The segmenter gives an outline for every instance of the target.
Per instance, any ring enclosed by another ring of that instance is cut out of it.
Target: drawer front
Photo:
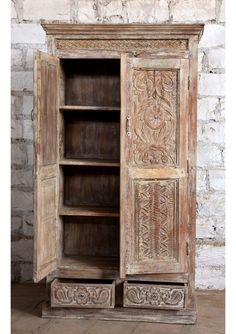
[[[126,307],[144,308],[165,309],[174,309],[176,310],[184,308],[185,300],[185,286],[163,285],[157,284],[135,283],[124,282],[124,295],[123,306]]]
[[[111,283],[77,283],[63,282],[57,279],[51,284],[51,306],[54,307],[93,308],[114,308],[115,292],[115,285],[114,281]]]

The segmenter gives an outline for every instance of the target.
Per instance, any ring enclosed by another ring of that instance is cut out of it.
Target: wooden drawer
[[[70,280],[55,279],[51,286],[51,307],[62,307],[85,308],[114,308],[115,294],[115,281],[109,281],[83,280],[78,280],[74,281]]]
[[[177,310],[179,309],[183,309],[185,304],[185,295],[186,293],[185,288],[182,284],[181,286],[156,284],[154,283],[143,283],[129,282],[125,281],[124,284],[124,293],[123,306],[126,307],[144,308],[167,309],[173,309]]]

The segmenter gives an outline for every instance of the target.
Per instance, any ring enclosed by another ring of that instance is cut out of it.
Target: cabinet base
[[[163,310],[141,309],[116,307],[113,309],[86,309],[64,308],[51,308],[49,302],[44,302],[42,310],[42,318],[56,318],[79,319],[90,319],[120,321],[133,321],[165,323],[186,324],[195,324],[196,320],[196,310],[189,310],[185,309],[176,311],[177,310]]]

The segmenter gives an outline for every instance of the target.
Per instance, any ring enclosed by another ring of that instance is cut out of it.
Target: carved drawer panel
[[[126,307],[144,308],[167,309],[176,309],[176,310],[184,308],[185,300],[185,286],[164,285],[160,284],[144,283],[134,283],[124,282],[124,295],[123,306]]]
[[[115,281],[98,281],[88,280],[87,282],[83,280],[79,280],[75,281],[55,279],[51,286],[51,306],[54,307],[93,308],[114,308],[115,292]]]

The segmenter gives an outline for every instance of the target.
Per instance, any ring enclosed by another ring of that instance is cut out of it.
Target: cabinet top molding
[[[63,23],[51,23],[42,21],[41,24],[47,35],[81,35],[93,35],[99,37],[99,35],[106,35],[109,37],[120,39],[125,38],[131,38],[135,37],[141,39],[150,37],[158,39],[169,37],[170,38],[183,38],[183,35],[187,37],[196,36],[200,39],[203,33],[204,25],[202,24],[85,24]]]

